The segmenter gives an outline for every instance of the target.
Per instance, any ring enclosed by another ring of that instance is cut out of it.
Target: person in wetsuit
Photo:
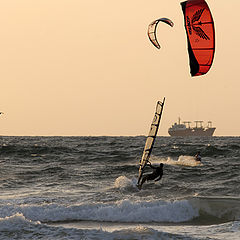
[[[197,161],[201,161],[201,157],[200,152],[199,150],[195,156],[195,160]]]
[[[155,180],[155,182],[160,180],[162,178],[163,174],[163,162],[162,164],[161,162],[159,167],[156,167],[152,166],[150,162],[148,162],[150,163],[146,165],[150,166],[153,170],[154,169],[152,173],[150,174],[148,174],[143,177],[141,182],[139,186],[139,188],[140,190],[142,186],[145,181],[154,180]]]

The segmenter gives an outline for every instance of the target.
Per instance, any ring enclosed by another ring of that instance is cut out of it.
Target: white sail
[[[145,147],[143,153],[142,158],[140,162],[139,172],[138,179],[138,184],[139,184],[142,177],[143,172],[146,165],[149,160],[154,144],[157,134],[160,122],[164,104],[165,100],[165,97],[162,102],[158,101],[157,104],[155,113],[151,126],[148,136],[146,140]]]

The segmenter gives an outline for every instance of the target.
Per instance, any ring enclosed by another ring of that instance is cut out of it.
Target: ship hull
[[[181,137],[196,136],[207,137],[212,136],[216,128],[209,128],[205,129],[197,128],[193,129],[195,128],[187,128],[189,129],[181,130],[168,130],[169,135],[175,137]]]

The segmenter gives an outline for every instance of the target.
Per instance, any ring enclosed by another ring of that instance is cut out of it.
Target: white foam
[[[62,227],[49,226],[45,224],[42,224],[38,221],[36,222],[26,219],[23,214],[17,213],[17,214],[4,218],[0,218],[0,239],[8,240],[9,239],[50,239],[64,239],[70,239],[74,240],[81,239],[87,239],[88,234],[81,230],[75,229],[66,229]]]
[[[11,216],[7,216],[4,218],[0,218],[0,232],[9,230],[14,231],[21,230],[23,226],[30,225],[37,225],[41,223],[38,221],[33,222],[35,221],[28,220],[24,217],[22,213],[17,213]]]
[[[114,186],[117,188],[123,189],[128,188],[138,188],[136,187],[137,181],[137,179],[136,178],[132,179],[130,179],[124,176],[122,176],[118,177],[115,181]]]
[[[175,160],[169,157],[167,159],[163,159],[155,156],[150,159],[154,161],[151,163],[156,164],[163,163],[169,165],[176,165],[189,166],[193,167],[197,166],[201,166],[204,165],[200,162],[195,160],[193,156],[188,156],[183,155],[179,156],[177,160]]]
[[[179,222],[188,221],[199,215],[196,207],[195,210],[187,200],[165,201],[156,201],[152,202],[144,201],[135,202],[128,200],[123,200],[112,204],[106,203],[81,204],[79,205],[69,206],[53,204],[44,204],[40,206],[39,205],[3,206],[0,209],[1,215],[9,216],[18,213],[22,213],[28,220],[46,222],[53,221],[61,221],[84,220],[98,221],[127,222]]]
[[[103,230],[101,227],[96,229],[82,229],[76,226],[77,228],[73,227],[75,226],[64,227],[64,225],[60,226],[50,226],[46,224],[42,224],[39,222],[35,222],[27,219],[23,214],[17,213],[17,214],[7,217],[0,219],[0,239],[8,240],[9,239],[13,239],[13,236],[17,236],[18,239],[55,239],[70,239],[74,240],[83,239],[100,239],[109,240],[120,239],[125,240],[134,239],[139,240],[144,239],[148,240],[167,239],[179,239],[180,234],[166,232],[161,230],[154,229],[149,227],[141,226],[130,227],[126,225],[119,227],[114,227],[111,231],[111,224],[109,230]],[[122,204],[126,206],[126,202]]]
[[[28,220],[21,214],[16,214],[12,216],[0,219],[0,239],[8,240],[17,239],[46,239],[50,240],[61,239],[70,239],[74,240],[83,239],[99,239],[110,240],[119,239],[126,240],[133,239],[140,240],[144,239],[146,240],[171,239],[175,240],[180,239],[200,239],[205,238],[210,239],[227,239],[238,240],[240,235],[240,222],[236,221],[222,224],[205,226],[171,225],[151,225],[151,227],[141,224],[137,226],[123,224],[122,226],[118,224],[113,226],[107,222],[105,227],[87,228],[81,228],[81,223],[79,226],[76,224],[66,226],[63,224],[59,226],[56,225],[50,226],[46,224],[42,224]]]
[[[194,167],[195,166],[203,165],[202,164],[200,161],[196,161],[194,157],[192,156],[186,156],[183,155],[179,156],[177,163],[179,165],[190,166]]]

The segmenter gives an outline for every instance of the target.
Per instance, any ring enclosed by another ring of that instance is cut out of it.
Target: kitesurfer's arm
[[[149,165],[152,169],[156,169],[156,167],[152,166],[150,162],[148,162],[148,167]]]

